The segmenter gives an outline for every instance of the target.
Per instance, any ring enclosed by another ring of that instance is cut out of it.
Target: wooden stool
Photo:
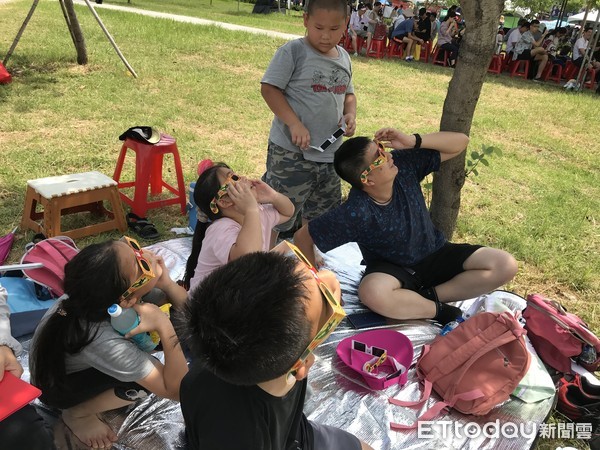
[[[25,206],[21,222],[21,227],[30,229],[50,237],[65,235],[74,239],[115,229],[125,231],[127,227],[117,187],[117,183],[109,177],[97,171],[83,173],[28,180],[25,202]],[[108,216],[110,220],[66,231],[61,229],[61,217],[65,215],[80,212],[88,212],[101,216]],[[112,211],[107,210],[103,205],[104,201],[110,203]],[[43,212],[36,212],[38,203],[42,206]]]

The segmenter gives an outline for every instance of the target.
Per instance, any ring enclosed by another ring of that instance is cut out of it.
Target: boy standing
[[[191,369],[181,383],[181,405],[190,449],[265,450],[373,450],[346,431],[308,421],[303,412],[307,381],[306,377],[315,357],[306,352],[327,336],[344,315],[336,315],[341,295],[339,283],[332,272],[315,270],[300,253],[294,253],[296,257],[273,252],[267,253],[258,252],[243,256],[214,271],[190,294],[185,322],[187,341],[196,357]]]
[[[357,242],[366,263],[366,269],[358,290],[359,299],[372,310],[387,317],[398,319],[432,319],[444,325],[462,314],[460,309],[447,303],[472,298],[497,288],[512,279],[517,271],[517,264],[514,258],[505,251],[477,245],[449,243],[432,222],[422,194],[420,183],[427,174],[439,170],[440,163],[461,153],[467,147],[468,137],[462,133],[444,132],[408,135],[391,128],[383,128],[375,133],[376,142],[362,136],[347,140],[336,153],[334,162],[337,173],[352,186],[347,201],[342,205],[302,227],[294,236],[295,243],[314,262],[313,244],[323,253],[349,242]],[[384,147],[391,147],[397,149],[387,153]]]
[[[339,204],[341,199],[340,181],[333,168],[333,155],[341,143],[341,136],[323,151],[316,150],[341,127],[345,125],[344,135],[353,136],[356,125],[356,99],[354,95],[350,57],[338,44],[346,28],[347,9],[345,0],[310,0],[303,20],[307,31],[306,37],[289,42],[277,50],[261,82],[261,94],[275,115],[270,131],[266,169],[263,180],[277,191],[291,199],[296,210],[290,220],[278,226],[272,238],[272,246],[275,242],[278,232],[290,230],[296,221],[297,214],[301,211],[303,222],[315,218]]]

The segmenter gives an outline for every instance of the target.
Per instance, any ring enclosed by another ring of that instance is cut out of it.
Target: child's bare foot
[[[111,448],[113,443],[117,441],[117,436],[108,425],[101,421],[96,414],[86,415],[79,415],[71,410],[64,410],[62,414],[62,418],[65,424],[78,439],[84,444],[93,448]]]

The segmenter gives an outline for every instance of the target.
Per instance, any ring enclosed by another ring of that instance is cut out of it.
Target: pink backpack
[[[528,335],[534,347],[542,360],[560,372],[571,373],[571,358],[575,359],[588,370],[594,372],[600,367],[600,340],[588,327],[586,323],[576,315],[567,312],[558,302],[549,300],[538,294],[531,294],[526,297],[528,305],[523,314],[526,321],[525,327],[528,331]]]
[[[64,236],[57,236],[57,237],[45,239],[37,243],[30,247],[22,258],[20,263],[43,263],[43,268],[28,269],[23,270],[24,274],[35,282],[48,288],[54,297],[61,297],[64,293],[64,289],[63,284],[65,275],[64,270],[65,265],[80,251],[71,238]]]
[[[443,401],[437,403],[423,414],[417,420],[430,420],[446,407],[452,407],[465,414],[484,415],[497,405],[507,400],[529,368],[530,358],[523,335],[527,333],[511,313],[494,313],[482,312],[461,323],[453,330],[445,336],[439,336],[429,345],[425,345],[417,364],[417,376],[425,384],[422,398],[416,402],[401,401],[393,398],[389,399],[390,403],[401,406],[420,406],[428,400],[432,389],[441,396]],[[391,428],[399,430],[416,428],[417,422],[413,425],[391,423]]]

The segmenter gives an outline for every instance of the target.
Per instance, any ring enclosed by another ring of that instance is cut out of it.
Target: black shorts
[[[65,385],[68,389],[46,389],[41,395],[40,400],[47,405],[59,409],[68,409],[111,389],[115,389],[115,395],[125,400],[134,401],[145,396],[142,392],[145,392],[147,396],[150,392],[135,382],[126,382],[118,380],[93,368],[72,373],[67,375]]]
[[[405,34],[400,34],[392,39],[398,43],[403,43],[403,39],[409,35]]]
[[[436,286],[450,280],[465,270],[463,266],[465,261],[477,250],[483,247],[479,245],[463,244],[457,244],[446,242],[442,248],[428,256],[418,263],[413,265],[404,267],[384,261],[380,261],[368,264],[363,276],[373,273],[384,273],[393,276],[401,283],[402,288],[417,291],[422,288],[428,288]]]
[[[531,54],[531,50],[527,49],[525,50],[523,50],[523,52],[517,55],[517,60],[531,60],[532,58]]]

